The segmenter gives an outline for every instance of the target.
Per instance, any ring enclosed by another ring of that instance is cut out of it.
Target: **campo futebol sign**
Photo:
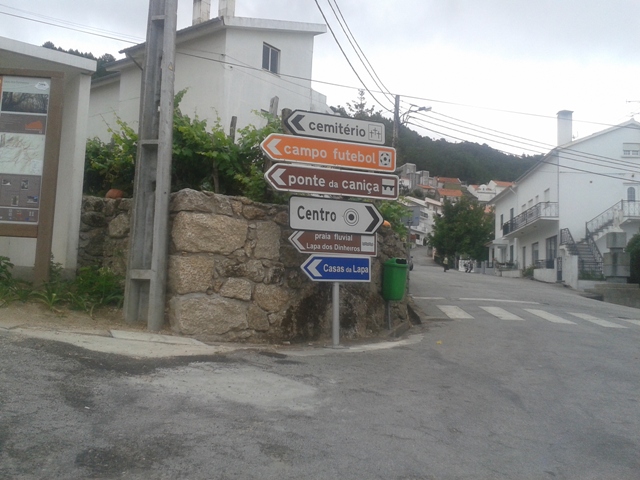
[[[45,150],[45,144],[51,85],[51,79],[46,78],[11,76],[0,76],[0,223],[19,224],[37,224],[39,219],[40,200]]]

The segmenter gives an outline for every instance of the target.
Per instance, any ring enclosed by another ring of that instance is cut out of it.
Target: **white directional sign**
[[[385,125],[382,123],[356,119],[327,114],[299,110],[295,110],[285,119],[285,123],[289,130],[295,135],[336,140],[349,141],[381,145],[385,144]]]
[[[289,223],[291,228],[297,230],[303,230],[350,233],[359,234],[373,235],[383,223],[383,217],[373,204],[367,203],[344,201],[312,197],[304,197],[292,196],[289,202]]]

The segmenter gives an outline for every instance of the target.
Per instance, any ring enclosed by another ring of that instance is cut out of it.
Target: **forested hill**
[[[416,165],[417,170],[428,170],[431,176],[439,176],[457,178],[469,184],[486,184],[491,180],[514,181],[530,168],[540,157],[508,155],[487,145],[469,142],[452,143],[443,139],[435,140],[428,137],[424,137],[404,127],[400,127],[397,146],[398,164],[412,163]]]
[[[487,145],[470,142],[455,143],[442,139],[435,140],[419,134],[411,128],[401,125],[398,132],[397,155],[397,166],[409,163],[415,164],[418,171],[426,169],[432,177],[437,176],[457,178],[468,184],[485,184],[492,180],[513,181],[525,173],[541,156],[519,156],[506,154]],[[364,91],[360,91],[357,99],[352,103],[347,103],[346,107],[332,107],[336,114],[359,119],[368,119],[385,124],[386,136],[386,145],[392,146],[393,122],[374,109],[366,106]]]
[[[506,154],[487,145],[470,142],[450,142],[444,139],[434,139],[424,136],[405,126],[400,126],[398,134],[397,154],[398,166],[408,163],[415,163],[417,171],[424,170],[429,171],[431,177],[437,176],[457,178],[468,184],[485,184],[492,180],[509,181],[514,181],[525,173],[541,156],[519,156]],[[383,117],[374,114],[371,118],[386,123],[388,142],[390,146],[393,127],[393,122]]]

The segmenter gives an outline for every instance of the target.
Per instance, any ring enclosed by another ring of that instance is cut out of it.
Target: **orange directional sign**
[[[395,149],[388,147],[318,139],[306,137],[277,134],[270,134],[260,145],[265,154],[275,161],[283,161],[300,162],[349,168],[390,172],[395,171],[396,165]]]

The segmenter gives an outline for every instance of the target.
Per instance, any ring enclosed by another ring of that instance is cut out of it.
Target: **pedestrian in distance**
[[[444,273],[445,271],[446,273],[449,268],[448,258],[446,255],[443,260]]]

